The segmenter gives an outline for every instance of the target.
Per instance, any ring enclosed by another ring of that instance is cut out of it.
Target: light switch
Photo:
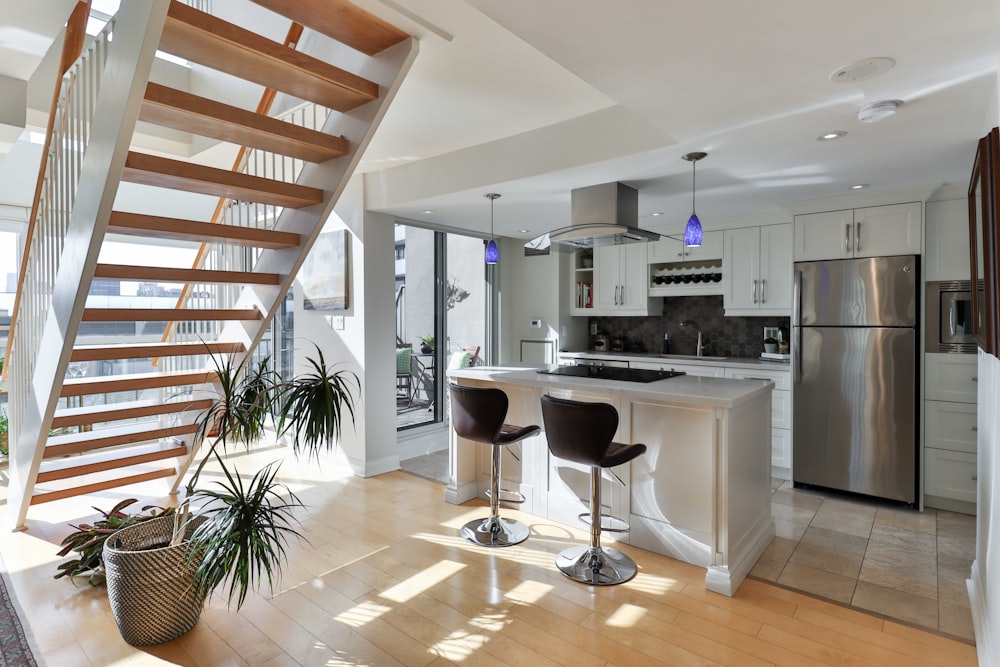
[[[542,320],[540,319],[534,319],[530,320],[530,327],[533,328],[541,328],[542,326]]]

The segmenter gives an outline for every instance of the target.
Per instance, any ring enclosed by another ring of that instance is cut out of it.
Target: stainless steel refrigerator
[[[917,307],[918,269],[915,256],[886,257],[795,263],[792,323],[793,417],[793,482],[853,492],[914,504],[917,499]]]

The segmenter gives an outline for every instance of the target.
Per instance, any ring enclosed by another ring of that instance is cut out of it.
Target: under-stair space
[[[35,208],[28,254],[15,306],[8,366],[11,390],[11,518],[23,526],[30,505],[159,478],[175,491],[198,453],[196,418],[213,404],[214,355],[251,355],[257,346],[417,53],[415,38],[344,0],[255,0],[290,26],[284,45],[176,0],[155,0],[149,3],[127,3],[63,77]],[[254,111],[148,79],[156,49],[266,88]],[[231,170],[145,149],[132,136],[138,121],[234,145],[237,155]],[[169,207],[124,211],[115,206],[119,184],[152,189],[149,201],[164,202],[163,189],[217,197],[214,212],[202,219],[170,215]],[[149,261],[118,263],[101,259],[104,243],[141,240],[186,246],[195,257],[190,266],[150,265]],[[326,56],[345,53],[344,44],[353,51],[343,69]],[[79,144],[103,148],[85,153],[72,148]],[[132,69],[122,76],[122,62]]]

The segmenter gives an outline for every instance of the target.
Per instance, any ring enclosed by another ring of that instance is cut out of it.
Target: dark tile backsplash
[[[598,333],[611,337],[624,336],[626,340],[626,350],[638,352],[661,352],[664,333],[668,333],[671,341],[671,352],[677,354],[695,354],[698,331],[690,327],[679,327],[680,321],[691,320],[699,325],[703,333],[704,354],[717,356],[756,357],[763,351],[763,326],[777,326],[781,328],[784,340],[789,340],[789,317],[724,317],[723,312],[723,297],[719,295],[664,298],[663,316],[637,317],[589,317],[590,326],[596,323]]]

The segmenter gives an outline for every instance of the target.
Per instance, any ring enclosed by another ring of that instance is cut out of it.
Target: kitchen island
[[[706,589],[731,596],[774,536],[770,505],[770,395],[773,384],[767,381],[682,376],[646,383],[550,375],[523,368],[483,367],[448,371],[448,379],[461,385],[501,387],[509,397],[508,423],[542,425],[540,397],[544,394],[575,400],[609,402],[619,411],[620,423],[614,440],[624,443],[644,443],[648,452],[628,464],[606,470],[602,484],[603,512],[629,519],[630,531],[607,535],[620,541],[707,568]],[[526,499],[520,510],[565,524],[579,526],[578,515],[588,510],[589,468],[550,456],[543,432],[514,446],[517,457],[504,453],[502,487],[519,490]],[[489,479],[489,448],[457,437],[450,429],[450,478],[445,500],[458,504],[484,495]]]

